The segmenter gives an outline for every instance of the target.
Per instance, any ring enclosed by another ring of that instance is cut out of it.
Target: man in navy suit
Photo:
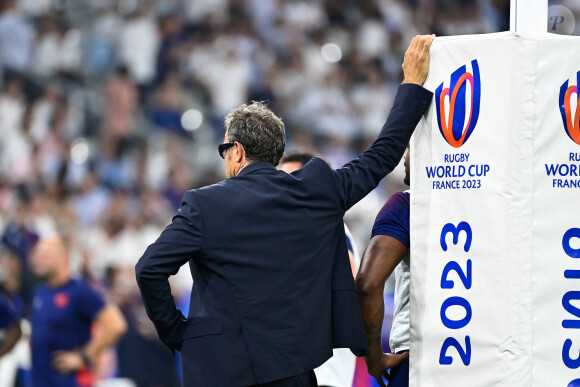
[[[412,133],[431,100],[432,93],[421,87],[428,73],[429,49],[434,36],[415,37],[405,55],[403,66],[405,79],[400,87],[389,117],[377,139],[369,149],[341,169],[333,170],[321,159],[315,158],[298,171],[288,174],[275,168],[284,152],[285,140],[284,123],[261,103],[241,106],[229,113],[225,120],[225,143],[219,146],[220,155],[225,159],[226,180],[214,185],[186,192],[177,214],[155,242],[149,246],[136,266],[137,279],[148,315],[154,323],[161,340],[173,350],[181,350],[183,385],[187,387],[264,386],[316,386],[316,381],[312,369],[325,362],[332,354],[332,347],[348,347],[358,356],[367,354],[368,350],[354,283],[347,254],[343,220],[344,213],[373,189],[400,161]],[[168,280],[184,263],[189,263],[194,282],[187,320],[175,306]],[[396,365],[403,357],[392,357]]]

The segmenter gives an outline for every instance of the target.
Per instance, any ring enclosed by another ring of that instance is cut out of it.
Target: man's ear
[[[235,142],[235,155],[234,155],[236,163],[241,163],[245,157],[245,150],[242,145],[238,142]]]

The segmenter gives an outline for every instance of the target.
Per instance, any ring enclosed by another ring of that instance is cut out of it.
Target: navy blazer
[[[433,94],[420,86],[408,84],[400,87],[389,117],[378,138],[367,151],[340,169],[333,170],[321,159],[315,158],[298,171],[288,174],[265,162],[257,162],[243,168],[237,176],[213,185],[185,192],[181,207],[172,222],[146,251],[136,266],[137,279],[148,315],[154,323],[160,337],[170,348],[181,350],[183,386],[248,386],[280,379],[306,372],[322,364],[332,355],[332,347],[349,347],[358,356],[366,354],[367,346],[359,305],[348,259],[343,222],[344,213],[377,186],[380,180],[398,164],[414,129],[428,105]],[[188,319],[176,308],[167,279],[188,261],[194,281]]]

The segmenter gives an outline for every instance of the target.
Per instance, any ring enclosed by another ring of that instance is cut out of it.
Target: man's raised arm
[[[429,49],[435,37],[434,35],[422,35],[414,38],[406,52],[403,64],[404,76],[403,82],[399,89],[389,116],[378,137],[371,147],[354,160],[348,163],[342,168],[334,171],[333,176],[339,191],[341,201],[344,205],[344,209],[347,210],[374,189],[383,178],[397,166],[403,155],[410,138],[419,121],[426,110],[432,98],[432,93],[422,87],[428,73],[429,63]]]

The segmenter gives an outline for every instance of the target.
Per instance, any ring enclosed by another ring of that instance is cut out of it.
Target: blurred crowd
[[[144,250],[170,220],[186,190],[214,183],[226,177],[215,146],[223,141],[223,116],[231,109],[252,100],[265,101],[286,123],[288,148],[319,152],[335,168],[354,158],[372,142],[386,118],[402,76],[401,64],[404,51],[414,35],[428,33],[443,35],[486,33],[509,29],[509,0],[15,0],[0,0],[0,283],[24,318],[28,313],[31,291],[38,282],[30,272],[27,261],[36,242],[59,231],[70,239],[72,271],[101,289],[123,311],[131,329],[102,367],[102,377],[118,376],[132,378],[139,386],[176,385],[177,379],[172,355],[162,346],[144,312],[135,283],[133,267]],[[367,242],[374,217],[389,194],[402,189],[402,172],[392,174],[370,197],[352,209],[346,218],[361,247]],[[186,304],[190,278],[186,273],[173,282],[175,296]],[[149,374],[167,364],[160,383]]]

